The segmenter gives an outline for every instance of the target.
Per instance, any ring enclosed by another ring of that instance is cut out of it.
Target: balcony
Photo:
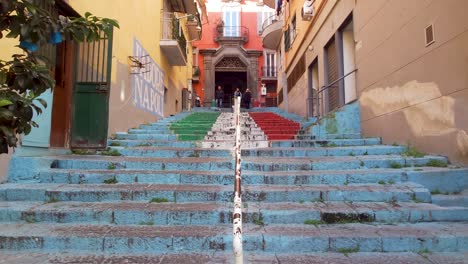
[[[219,43],[220,42],[235,42],[237,41],[242,43],[243,44],[247,43],[249,39],[249,30],[247,27],[241,26],[217,26],[214,30],[214,41]]]
[[[263,45],[264,47],[269,49],[276,50],[280,42],[282,35],[282,29],[283,23],[280,19],[279,21],[278,18],[275,14],[264,21],[262,25],[262,33]]]
[[[168,1],[170,9],[170,11],[175,12],[181,13],[185,13],[195,15],[197,14],[197,8],[196,4],[194,0],[170,0],[172,1]]]
[[[266,66],[262,67],[262,72],[261,79],[264,80],[277,80],[277,67],[273,66]]]
[[[196,40],[200,40],[201,38],[202,29],[201,24],[201,20],[199,16],[189,16],[186,23],[187,28],[188,32],[188,37],[190,41]]]
[[[199,66],[193,66],[192,69],[192,82],[199,82],[200,74],[200,70]]]
[[[182,66],[186,65],[187,60],[186,47],[187,43],[184,35],[180,27],[179,20],[174,17],[173,13],[163,13],[162,18],[162,34],[160,42],[160,46],[168,61],[171,66]]]

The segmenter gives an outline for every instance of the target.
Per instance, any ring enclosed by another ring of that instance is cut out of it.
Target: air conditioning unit
[[[305,0],[301,11],[302,17],[302,19],[306,21],[310,21],[313,17],[315,12],[314,8],[314,4],[313,6],[315,0]]]

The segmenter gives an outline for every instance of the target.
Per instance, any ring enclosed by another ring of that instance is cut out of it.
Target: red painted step
[[[298,123],[282,117],[274,113],[268,112],[260,112],[262,113],[250,112],[250,116],[263,131],[269,140],[287,140],[294,139],[300,128],[300,124]]]

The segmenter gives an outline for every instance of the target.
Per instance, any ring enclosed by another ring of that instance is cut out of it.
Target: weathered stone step
[[[275,157],[243,157],[242,166],[243,170],[269,171],[292,170],[326,170],[349,169],[378,168],[397,168],[417,166],[424,166],[433,164],[438,165],[443,165],[447,166],[447,160],[445,157],[435,156],[426,156],[422,158],[407,157],[394,155],[367,155],[363,156],[333,157],[311,157],[307,158]]]
[[[296,140],[274,141],[271,143],[272,147],[328,147],[350,146],[371,145],[377,145],[381,144],[381,138],[365,138],[363,139],[340,139],[318,140]]]
[[[261,140],[259,141],[266,140],[266,136],[262,133],[263,134],[252,134],[254,135],[246,134],[242,134],[241,136],[241,140],[244,141],[256,141]],[[209,135],[205,136],[205,138],[206,140],[217,141],[232,140],[233,139],[233,135]]]
[[[258,149],[242,150],[242,156],[255,156],[266,157],[270,156],[275,157],[306,157],[329,156],[345,156],[378,155],[391,155],[400,154],[404,152],[406,148],[402,146],[392,146],[372,145],[367,146],[358,146],[336,147],[321,147],[299,148],[277,147],[262,149]]]
[[[122,155],[126,156],[149,157],[171,158],[192,157],[231,157],[231,152],[228,150],[217,149],[195,148],[183,149],[179,148],[163,147],[137,147],[131,148],[115,147],[111,147],[111,148],[119,151]]]
[[[204,148],[210,148],[233,149],[235,145],[234,137],[230,140],[211,140],[208,136],[201,142],[201,146]],[[263,148],[268,147],[269,143],[269,141],[265,139],[260,140],[256,139],[258,140],[242,140],[241,143],[241,148],[244,149],[259,148]]]
[[[139,127],[141,128],[135,129],[129,129],[128,132],[129,134],[141,131],[150,131],[154,133],[165,134],[172,134],[172,132],[169,128],[165,127],[161,127],[161,128],[156,127],[144,126],[143,125]]]
[[[433,195],[433,203],[438,204],[436,205],[451,207],[455,206],[459,206],[468,207],[468,194],[456,194],[450,195],[436,194],[438,195]]]
[[[173,134],[130,134],[122,132],[118,132],[120,133],[116,133],[115,137],[116,139],[127,140],[175,140],[177,139],[177,135]]]
[[[137,184],[8,184],[0,185],[0,200],[7,201],[42,201],[46,202],[69,201],[94,202],[109,201],[144,201],[148,202],[154,198],[166,199],[171,202],[222,202],[231,201],[232,193],[232,186],[207,185],[157,184],[146,184],[141,183]]]
[[[120,156],[114,157],[95,155],[96,156],[82,155],[65,156],[49,157],[43,159],[50,160],[52,168],[77,169],[81,169],[85,170],[94,169],[107,169],[111,166],[117,169],[125,168],[130,169],[168,170],[228,170],[234,168],[232,159],[231,157],[217,158],[210,157],[202,158],[193,157],[181,158],[167,158],[133,157],[126,157]]]
[[[424,253],[401,252],[397,253],[371,253],[367,252],[349,253],[309,253],[301,255],[295,254],[271,254],[246,252],[244,255],[244,263],[274,263],[321,264],[325,263],[342,264],[370,264],[381,263],[404,264],[465,264],[464,260],[468,258],[468,253],[459,252],[443,253],[436,252]],[[231,253],[224,253],[218,252],[214,253],[172,254],[115,254],[69,253],[34,253],[28,252],[22,253],[11,251],[1,251],[0,255],[4,261],[0,263],[31,264],[29,263],[44,264],[60,263],[64,264],[91,263],[136,263],[140,264],[153,263],[175,264],[188,263],[221,264],[219,263],[235,263]]]
[[[108,142],[108,146],[114,146],[135,147],[149,146],[158,147],[164,147],[185,148],[192,148],[197,146],[198,145],[194,142],[185,141],[165,140],[109,140]]]
[[[277,202],[326,201],[380,202],[407,201],[431,202],[430,192],[425,188],[418,184],[410,183],[400,183],[391,185],[369,184],[343,185],[344,186],[336,185],[332,186],[328,185],[308,185],[302,186],[268,185],[248,185],[243,187],[242,199],[246,202],[254,201],[263,202]]]
[[[318,202],[302,201],[299,203],[245,203],[243,211],[244,222],[253,223],[260,221],[264,224],[310,224],[314,225],[321,224],[352,223],[367,222],[390,223],[418,222],[463,221],[468,221],[468,207],[443,207],[427,203],[411,202],[392,202],[388,203],[382,202]]]
[[[227,252],[231,252],[232,238],[231,240],[232,225],[206,225],[198,226],[194,225],[182,227],[178,226],[138,225],[85,225],[63,224],[17,224],[0,224],[0,245],[3,250],[28,251],[45,253],[70,251],[82,253],[86,252],[96,254],[100,252],[110,254],[175,253],[215,252],[221,250]]]
[[[0,202],[0,222],[12,222],[35,223],[43,222],[52,223],[78,223],[101,224],[130,225],[141,225],[144,223],[151,223],[158,226],[167,225],[206,225],[227,224],[232,223],[231,211],[232,203],[179,203],[167,202],[161,198],[151,202],[144,201],[140,202],[121,201],[113,202],[52,202],[48,203],[38,202],[23,202],[19,201],[9,202]]]
[[[245,225],[243,235],[245,251],[284,252],[292,253],[323,252],[441,252],[466,251],[468,238],[468,223],[441,223],[434,223],[398,224],[392,225],[352,224],[320,225],[316,226],[298,225],[268,225],[261,228],[254,225]]]
[[[464,180],[468,174],[468,169],[435,168],[431,167],[419,167],[417,168],[387,169],[341,170],[309,171],[273,171],[269,172],[251,171],[246,171],[242,173],[244,185],[254,184],[281,185],[303,185],[318,184],[337,185],[377,183],[384,185],[410,181],[424,185],[428,190],[444,193],[455,193],[467,188],[467,184]],[[156,170],[109,169],[93,170],[54,169],[42,170],[37,177],[38,182],[47,183],[70,183],[74,184],[95,183],[102,183],[106,180],[114,178],[120,183],[145,183],[168,184],[210,184],[231,185],[234,181],[234,174],[232,170],[207,171],[184,171],[178,170],[174,171],[166,170],[162,171]],[[445,185],[440,185],[440,181],[447,181]]]
[[[211,225],[232,223],[231,202],[219,203],[174,203],[156,199],[154,203],[125,201],[111,202],[52,202],[48,203],[38,202],[0,202],[0,222],[15,222],[36,223],[40,222],[57,223],[79,223],[129,225],[136,225],[144,223],[152,223],[159,226],[164,225]],[[360,202],[314,202],[292,203],[278,203],[244,203],[243,216],[243,223],[272,224],[325,224],[371,222],[387,223],[449,221],[468,221],[468,207],[441,207],[433,204],[408,202],[390,203]]]
[[[234,174],[233,170],[223,171],[183,171],[179,170],[171,171],[167,170],[163,171],[157,170],[140,170],[124,169],[90,170],[82,171],[84,170],[63,169],[59,170],[52,169],[41,171],[38,178],[40,183],[57,183],[80,184],[100,184],[106,181],[114,179],[119,183],[143,183],[166,184],[209,184],[232,185],[234,181]]]
[[[148,201],[156,197],[163,198],[173,202],[189,202],[210,201],[223,202],[232,200],[232,186],[210,185],[153,184],[137,184],[8,184],[0,185],[0,200],[9,201],[74,201],[93,202],[122,200],[135,201]],[[252,185],[244,186],[243,193],[243,202],[288,202],[311,201],[367,201],[374,202],[409,201],[430,202],[430,194],[428,190],[417,184],[406,183],[389,185],[368,184],[337,186],[322,185],[302,186],[294,186],[274,185],[270,186],[260,185]]]
[[[4,250],[53,252],[68,251],[96,252],[125,254],[146,253],[206,252],[222,250],[226,252],[231,251],[232,239],[231,240],[232,225],[200,226],[187,226],[183,228],[178,226],[92,225],[50,224],[0,224],[0,244]],[[378,225],[360,224],[344,224],[311,226],[301,225],[270,225],[259,227],[250,223],[244,226],[244,252],[287,252],[291,254],[297,253],[326,252],[415,252],[461,252],[466,251],[468,238],[468,223],[418,223],[416,224]]]

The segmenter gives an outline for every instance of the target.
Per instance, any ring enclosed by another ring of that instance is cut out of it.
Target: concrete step
[[[198,145],[194,142],[185,141],[165,140],[109,140],[108,142],[108,146],[112,146],[135,147],[149,146],[158,147],[163,147],[184,148],[193,148],[197,146]]]
[[[172,134],[172,131],[167,127],[161,127],[147,126],[143,126],[145,127],[140,126],[140,128],[132,128],[128,130],[128,134],[152,134],[150,133],[159,134]]]
[[[0,185],[0,200],[9,201],[81,201],[85,202],[104,201],[149,201],[154,198],[163,198],[173,202],[198,202],[205,201],[222,202],[231,201],[233,195],[232,186],[210,185],[155,184],[128,184],[117,184],[8,184]],[[368,184],[337,186],[322,185],[300,186],[294,186],[274,185],[270,186],[260,185],[252,185],[244,186],[243,193],[243,202],[288,202],[311,201],[362,201],[377,202],[410,201],[431,202],[430,191],[417,184],[404,183],[390,185]]]
[[[349,146],[372,145],[377,145],[381,144],[381,138],[365,138],[363,139],[341,139],[319,140],[296,140],[274,141],[271,143],[272,147],[332,147]]]
[[[48,203],[36,202],[0,202],[0,222],[49,223],[80,223],[99,224],[136,225],[144,223],[153,223],[159,226],[164,225],[205,225],[228,224],[232,223],[232,203],[176,203],[157,200],[161,203],[121,201],[115,202],[52,202]],[[243,223],[253,223],[265,225],[276,224],[311,224],[362,223],[376,222],[381,223],[389,223],[453,221],[468,221],[468,207],[441,207],[433,204],[409,202],[391,203],[367,202],[303,202],[301,203],[244,203],[243,214]]]
[[[220,251],[230,252],[232,243],[231,234],[233,225],[220,225],[186,226],[182,228],[178,226],[138,225],[85,225],[63,224],[18,224],[14,223],[10,224],[0,224],[0,244],[3,250],[12,250],[24,252],[28,251],[46,253],[71,252],[117,254],[140,254],[149,253],[153,254],[170,253],[189,253],[202,252],[206,253]]]
[[[336,147],[321,147],[301,148],[275,147],[263,149],[247,150],[242,150],[242,156],[247,157],[245,156],[274,157],[306,157],[329,156],[350,156],[373,155],[391,155],[400,154],[404,152],[406,148],[402,146],[392,146],[372,145],[367,146],[358,146]]]
[[[235,144],[234,137],[230,140],[212,140],[208,137],[205,137],[205,141],[201,142],[201,147],[206,148],[227,149],[231,150],[234,148]],[[269,141],[265,139],[261,139],[263,140],[252,140],[248,141],[244,140],[241,141],[241,148],[243,149],[264,148],[268,147],[269,143]]]
[[[465,252],[468,247],[468,223],[441,223],[394,224],[396,225],[353,224],[320,225],[316,226],[298,225],[269,225],[260,227],[256,225],[245,225],[243,235],[245,251],[301,253],[316,252],[430,252]]]
[[[391,224],[395,223],[438,222],[444,221],[449,222],[453,221],[458,222],[463,221],[468,222],[468,207],[443,207],[428,203],[408,202],[322,202],[302,201],[298,203],[287,203],[283,202],[267,203],[244,203],[243,216],[244,223],[255,223],[264,225],[275,224],[309,224],[316,225],[320,224],[355,223],[387,223]]]
[[[449,207],[458,206],[467,207],[468,209],[468,195],[466,194],[455,194],[449,195],[440,194],[436,195],[433,195],[433,203],[442,206]]]
[[[234,174],[232,170],[222,171],[183,171],[179,170],[171,171],[166,170],[162,171],[158,170],[142,170],[120,169],[94,170],[77,170],[63,169],[59,170],[53,169],[41,171],[39,177],[39,182],[44,183],[56,183],[79,184],[100,184],[111,179],[115,179],[118,183],[142,183],[165,184],[209,184],[232,185],[234,181]]]
[[[36,202],[0,202],[0,222],[7,222],[40,223],[76,223],[128,225],[141,225],[144,223],[152,223],[159,226],[168,225],[205,225],[228,224],[232,223],[231,211],[232,203],[181,203],[167,202],[160,199],[150,203],[146,201],[138,202],[125,201],[109,202],[52,202],[48,203]]]
[[[232,225],[200,226],[187,226],[183,228],[177,226],[137,225],[85,225],[63,224],[10,224],[6,223],[0,225],[0,241],[4,250],[27,251],[49,253],[66,251],[95,253],[100,252],[110,254],[186,253],[199,252],[206,253],[218,251],[231,252],[231,240]],[[244,250],[248,256],[250,252],[261,253],[287,252],[291,254],[300,254],[316,252],[421,252],[466,252],[468,237],[468,223],[448,223],[440,222],[435,223],[400,224],[392,225],[350,224],[320,225],[316,226],[300,225],[269,225],[260,227],[249,223],[244,228]]]
[[[232,158],[227,156],[221,158],[207,157],[201,158],[197,157],[177,158],[161,158],[139,157],[113,157],[96,155],[92,156],[88,155],[63,155],[65,156],[48,157],[44,160],[50,160],[52,168],[75,169],[89,170],[92,169],[108,169],[112,166],[116,169],[120,169],[124,168],[129,169],[164,170],[230,170],[234,168]]]
[[[254,134],[252,135],[249,134],[245,135],[241,135],[241,140],[244,141],[261,141],[266,140],[267,137],[263,134]],[[208,135],[204,137],[206,141],[222,141],[231,140],[233,139],[233,135],[214,135],[212,136]]]
[[[322,264],[326,263],[335,264],[370,264],[381,263],[404,264],[465,264],[468,257],[468,253],[464,252],[452,252],[448,253],[432,252],[424,252],[416,253],[412,252],[384,253],[369,252],[347,253],[313,253],[301,254],[259,253],[245,252],[244,257],[244,263],[271,263],[275,264],[286,263],[309,264]],[[219,252],[214,253],[170,254],[115,254],[93,254],[77,253],[73,254],[69,253],[28,253],[8,252],[3,251],[0,254],[4,262],[0,260],[0,263],[30,264],[31,263],[40,264],[63,263],[67,264],[86,263],[136,263],[140,264],[153,263],[173,264],[190,263],[219,264],[222,263],[235,263],[232,254]]]
[[[311,185],[316,184],[337,185],[360,184],[374,184],[389,185],[408,181],[421,184],[430,191],[439,192],[456,193],[466,188],[468,184],[466,177],[468,169],[435,168],[429,167],[417,167],[419,168],[385,169],[339,170],[291,171],[272,171],[268,172],[254,171],[243,171],[242,176],[244,185],[252,184],[281,185]],[[167,184],[208,184],[231,185],[234,181],[234,174],[232,170],[204,171],[159,170],[117,169],[108,168],[100,170],[46,169],[40,171],[37,176],[37,182],[45,183],[98,184],[114,178],[120,183],[144,183]],[[442,185],[443,180],[448,183]]]
[[[300,170],[328,170],[353,169],[376,168],[397,168],[417,166],[424,166],[434,164],[439,164],[447,166],[447,160],[445,157],[435,156],[428,156],[421,158],[406,157],[397,155],[367,155],[365,156],[331,157],[316,157],[304,158],[278,157],[244,157],[243,159],[242,166],[243,170],[263,171]]]
[[[146,157],[170,158],[195,157],[232,157],[230,150],[215,149],[197,148],[186,149],[166,147],[135,147],[131,148],[117,147],[111,147],[111,148],[119,151],[123,156]]]
[[[130,134],[122,132],[118,132],[120,133],[116,133],[115,137],[116,139],[125,140],[175,140],[177,139],[177,135],[171,134]]]

